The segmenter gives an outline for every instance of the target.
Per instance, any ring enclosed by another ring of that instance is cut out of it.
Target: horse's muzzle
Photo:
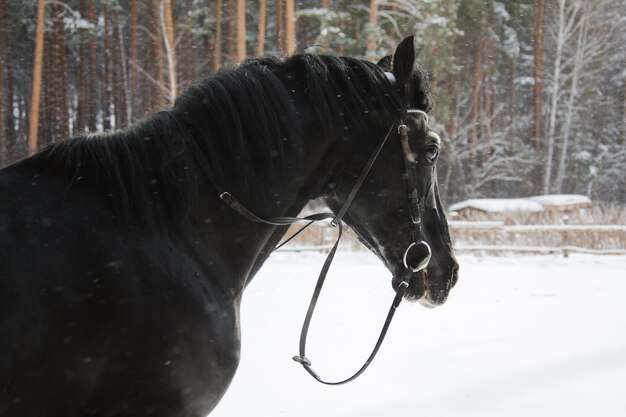
[[[406,292],[404,298],[408,301],[418,301],[423,306],[429,308],[433,308],[441,305],[445,303],[452,287],[456,284],[458,277],[458,265],[456,264],[443,271],[435,265],[432,265],[428,268],[414,273],[410,280],[409,287]],[[394,288],[399,283],[394,282]]]
[[[455,285],[458,279],[458,265],[455,261],[453,264],[443,270],[434,265],[426,271],[425,277],[423,283],[425,288],[423,296],[419,300],[420,304],[429,308],[433,308],[444,304],[448,298],[449,292]]]

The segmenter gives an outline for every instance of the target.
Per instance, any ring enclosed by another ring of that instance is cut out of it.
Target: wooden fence
[[[565,256],[571,253],[584,253],[610,255],[626,255],[626,225],[560,224],[535,224],[509,225],[502,221],[450,221],[449,226],[455,250],[460,253],[468,252],[475,253],[527,253],[531,254],[554,253],[561,253]],[[328,251],[334,242],[337,230],[326,223],[321,223],[308,229],[292,243],[284,247],[281,251]],[[351,230],[346,230],[341,247],[345,249],[358,250],[366,250]]]
[[[564,225],[537,224],[509,225],[499,221],[476,222],[464,221],[451,221],[449,224],[456,251],[461,252],[472,252],[495,253],[507,252],[528,253],[563,253],[566,257],[569,253],[618,254],[626,254],[626,225],[600,225],[582,224]]]

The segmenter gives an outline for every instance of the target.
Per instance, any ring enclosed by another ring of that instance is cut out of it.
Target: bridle
[[[302,228],[275,248],[276,250],[291,240],[306,228],[315,222],[328,219],[332,219],[330,224],[338,228],[338,235],[336,241],[328,254],[320,272],[301,331],[299,346],[299,354],[293,357],[294,361],[300,363],[307,372],[320,382],[327,385],[339,385],[352,381],[362,374],[373,360],[381,346],[396,310],[409,286],[409,282],[413,274],[427,268],[431,258],[432,252],[428,243],[423,240],[420,207],[420,201],[417,185],[417,172],[418,162],[414,156],[409,144],[408,127],[401,119],[391,126],[368,160],[338,213],[319,213],[300,218],[296,217],[274,217],[265,219],[258,217],[240,203],[228,192],[221,193],[220,198],[235,211],[247,219],[254,222],[277,226],[286,226],[298,222],[309,222]],[[307,337],[310,324],[323,285],[343,232],[342,219],[347,211],[391,134],[396,125],[400,139],[407,179],[408,203],[412,227],[413,241],[405,250],[402,261],[404,266],[402,276],[382,329],[373,350],[360,369],[349,378],[336,382],[324,381],[312,368],[312,363],[305,355]],[[409,109],[406,114],[415,114],[423,116],[428,125],[428,116],[423,110]],[[410,258],[416,258],[417,262],[410,263]],[[415,257],[409,256],[411,252],[415,252]]]

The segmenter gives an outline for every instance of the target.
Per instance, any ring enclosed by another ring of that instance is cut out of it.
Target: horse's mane
[[[48,170],[63,169],[73,183],[90,181],[110,198],[120,216],[157,222],[158,218],[181,219],[190,213],[200,194],[208,191],[199,189],[208,179],[219,192],[225,189],[250,191],[263,188],[263,180],[279,174],[292,164],[298,164],[303,158],[303,121],[318,121],[317,128],[330,137],[339,139],[346,129],[365,132],[386,122],[381,110],[400,115],[404,105],[381,68],[374,64],[352,58],[301,54],[285,58],[261,58],[247,61],[234,70],[224,71],[197,82],[180,95],[171,110],[155,113],[125,130],[80,137],[52,145],[42,153]],[[431,106],[427,77],[418,70],[414,79],[413,105],[428,111]],[[297,114],[296,104],[311,109],[313,114]]]

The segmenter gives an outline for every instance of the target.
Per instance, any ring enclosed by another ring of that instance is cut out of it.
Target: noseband
[[[339,385],[352,381],[362,374],[373,360],[381,346],[396,310],[408,288],[412,274],[423,270],[428,266],[432,253],[430,246],[422,237],[420,206],[420,200],[417,188],[417,162],[410,147],[407,125],[400,121],[393,124],[377,147],[371,155],[341,208],[337,214],[329,213],[319,213],[301,218],[297,217],[276,217],[265,219],[258,217],[242,205],[229,192],[224,192],[219,196],[228,206],[247,219],[254,222],[277,226],[285,226],[302,221],[309,222],[304,227],[276,247],[276,250],[291,240],[306,228],[315,222],[332,218],[331,224],[339,229],[337,239],[329,252],[321,270],[318,279],[301,331],[299,347],[299,355],[293,357],[294,361],[300,363],[307,372],[320,382],[327,385]],[[336,382],[324,381],[312,368],[312,363],[305,355],[306,341],[310,324],[322,287],[335,254],[343,231],[342,220],[369,172],[374,164],[395,126],[399,135],[403,152],[407,183],[409,212],[412,225],[413,241],[405,250],[402,261],[405,268],[382,329],[375,345],[370,355],[360,369],[349,378]],[[409,109],[406,113],[422,115],[428,124],[428,116],[425,112],[415,109]],[[411,258],[418,260],[411,262]],[[412,251],[415,255],[411,256]]]

